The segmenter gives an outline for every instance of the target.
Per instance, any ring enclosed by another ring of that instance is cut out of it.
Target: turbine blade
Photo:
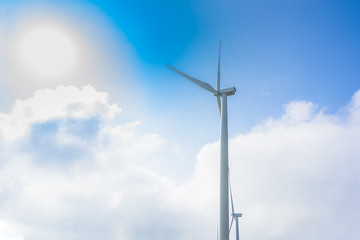
[[[231,185],[230,186],[230,194],[231,200],[232,214],[236,213],[234,211],[233,198],[232,194]]]
[[[232,217],[231,224],[230,223],[229,233],[230,233],[232,226],[234,218],[235,217]]]
[[[218,240],[219,236],[218,231],[218,225],[217,227],[217,240]]]
[[[221,115],[221,103],[220,96],[215,96],[217,97],[217,101],[220,117]]]
[[[199,86],[213,93],[214,94],[218,93],[217,92],[212,86],[207,83],[194,78],[186,74],[185,74],[178,70],[168,65],[167,66],[184,77],[188,79]]]
[[[221,47],[221,39],[220,42],[219,50],[218,65],[218,70],[217,77],[216,90],[219,91],[220,89],[220,63]]]

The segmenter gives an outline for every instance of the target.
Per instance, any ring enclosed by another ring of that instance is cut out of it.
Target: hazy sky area
[[[105,1],[70,1],[0,0],[0,240],[80,240],[87,239],[122,240],[162,239],[167,240],[216,239],[218,215],[219,175],[219,115],[215,97],[166,67],[171,66],[215,86],[219,43],[222,39],[221,71],[222,87],[237,87],[236,95],[229,97],[229,161],[235,209],[244,214],[240,221],[240,238],[248,240],[281,240],[358,239],[360,235],[360,146],[360,2],[344,0],[245,0]],[[230,239],[236,239],[232,230]]]

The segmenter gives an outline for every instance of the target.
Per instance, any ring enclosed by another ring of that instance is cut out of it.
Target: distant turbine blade
[[[218,231],[218,225],[217,227],[217,240],[218,240],[219,236]]]
[[[181,75],[188,79],[199,86],[213,93],[214,94],[218,93],[217,92],[212,86],[207,83],[194,78],[181,72],[178,70],[168,65],[166,65],[170,68]]]
[[[231,222],[229,230],[229,234],[230,233],[232,226],[234,218],[234,217],[233,215]]]
[[[230,194],[231,200],[232,214],[236,213],[234,211],[234,209],[233,200],[231,186],[230,184]]]
[[[219,51],[218,66],[217,81],[216,86],[216,90],[219,91],[220,89],[220,63],[221,47],[221,40],[220,42]]]
[[[234,213],[235,214],[234,210],[233,199],[232,195],[231,184],[229,184],[230,195],[231,199],[232,214],[232,220],[230,226],[229,233],[231,230],[231,226],[232,228],[233,221],[235,217]]]

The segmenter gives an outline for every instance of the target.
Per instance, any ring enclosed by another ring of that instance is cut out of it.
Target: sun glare
[[[69,35],[57,28],[48,26],[39,27],[30,29],[20,38],[18,52],[21,60],[28,69],[40,77],[57,77],[69,72],[76,62],[76,53],[75,44]]]

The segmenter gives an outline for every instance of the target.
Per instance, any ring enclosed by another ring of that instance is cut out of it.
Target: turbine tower
[[[235,87],[220,89],[220,64],[221,42],[220,43],[219,50],[218,69],[216,86],[216,90],[209,84],[205,82],[199,80],[181,72],[173,67],[169,66],[168,67],[194,83],[210,92],[215,96],[216,96],[220,115],[220,215],[220,219],[219,223],[220,227],[220,240],[229,240],[229,187],[228,174],[229,170],[228,165],[228,128],[227,105],[227,97],[235,94],[236,90]]]

